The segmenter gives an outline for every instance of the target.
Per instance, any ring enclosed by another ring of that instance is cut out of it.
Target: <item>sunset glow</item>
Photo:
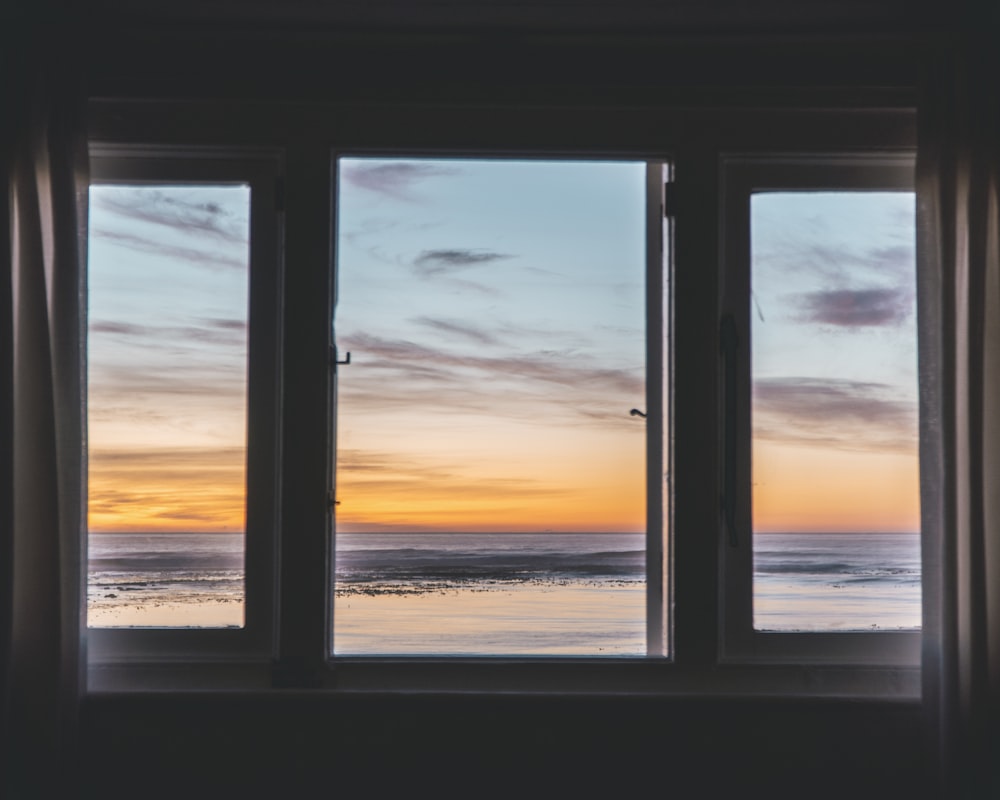
[[[644,406],[645,163],[362,159],[339,161],[337,280],[334,341],[353,361],[338,374],[337,529],[343,531],[642,531],[645,527],[645,424],[628,410]],[[897,192],[844,197],[773,192],[753,197],[754,380],[753,513],[757,531],[913,531],[918,529],[912,195]],[[95,186],[91,189],[89,344],[89,522],[91,531],[243,531],[245,522],[248,186]]]
[[[645,527],[645,425],[628,411],[644,404],[645,163],[341,160],[338,205],[338,294],[334,325],[338,352],[351,352],[353,361],[338,374],[337,531],[386,531],[642,531]]]
[[[911,192],[763,192],[752,196],[753,498],[754,531],[764,532],[918,532],[919,510],[915,300],[914,199]]]
[[[245,510],[247,315],[248,292],[249,190],[247,186],[155,185],[94,185],[90,191],[88,388],[89,526],[91,531],[244,531]]]

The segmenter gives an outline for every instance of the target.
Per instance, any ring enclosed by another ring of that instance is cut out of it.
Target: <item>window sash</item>
[[[672,173],[671,162],[663,157],[647,158],[631,153],[620,160],[645,161],[645,385],[646,522],[645,527],[645,658],[670,659],[671,649],[672,576],[671,519],[672,498],[669,481],[671,415],[672,333],[670,329],[672,314],[672,218],[665,215],[664,188]],[[454,655],[334,654],[333,625],[329,624],[326,648],[330,664],[369,661],[424,660],[516,660],[524,656],[481,654],[473,656]],[[329,379],[331,398],[327,420],[330,444],[328,498],[336,497],[337,432],[337,360],[339,356],[331,323]],[[336,531],[336,503],[330,502],[328,525],[330,560],[327,604],[330,614],[334,613],[333,537]],[[373,154],[357,150],[344,151],[335,148],[329,154],[334,180],[330,194],[337,202],[337,167],[341,159]],[[388,153],[391,158],[420,160],[441,155],[407,149]],[[588,156],[572,153],[547,153],[540,161],[585,161]],[[462,159],[501,159],[509,154],[462,152]],[[545,661],[579,661],[588,656],[544,657]],[[335,274],[337,234],[334,230],[331,262]],[[529,160],[536,155],[519,153],[517,160]],[[614,156],[598,157],[594,160],[615,160]],[[614,657],[593,656],[605,662]],[[337,278],[334,273],[331,284],[336,288]],[[634,660],[637,656],[622,656],[624,660]],[[336,305],[335,295],[330,305],[331,311]],[[332,219],[339,219],[334,209]]]
[[[147,142],[171,142],[193,154],[234,151],[199,147],[206,141],[251,144],[242,152],[265,154],[285,177],[285,210],[271,257],[289,265],[274,281],[274,305],[295,310],[274,328],[276,406],[271,433],[275,437],[276,535],[267,569],[275,578],[269,645],[243,650],[229,646],[245,635],[240,631],[111,631],[126,638],[115,649],[91,647],[90,689],[262,687],[292,685],[351,691],[507,691],[797,695],[918,698],[920,671],[910,660],[812,657],[785,635],[793,654],[757,660],[735,652],[728,640],[725,585],[731,566],[724,551],[719,509],[721,385],[718,364],[717,322],[721,312],[723,179],[726,153],[885,152],[915,147],[916,119],[909,94],[898,93],[875,109],[818,108],[812,91],[789,94],[771,108],[633,108],[623,115],[613,108],[477,108],[439,103],[416,115],[410,107],[284,103],[272,114],[257,102],[91,100],[91,140],[121,143],[106,151],[159,158],[168,148],[148,147]],[[679,422],[670,429],[673,464],[666,464],[672,496],[670,558],[679,564],[664,602],[670,615],[671,658],[555,661],[532,659],[341,659],[329,663],[327,509],[331,438],[323,435],[329,412],[328,339],[330,330],[332,185],[330,153],[362,145],[375,152],[491,153],[526,157],[530,154],[635,158],[667,154],[675,165],[679,199],[670,276],[678,302],[670,311],[675,336],[670,368],[676,390],[668,414]],[[857,646],[865,652],[882,634],[862,634]],[[572,152],[555,145],[574,141]],[[837,648],[848,641],[837,633]]]
[[[280,312],[281,280],[278,258],[278,222],[274,207],[275,187],[281,164],[276,153],[259,150],[127,147],[92,143],[90,148],[91,184],[98,184],[245,183],[250,184],[250,213],[246,464],[244,566],[244,627],[240,629],[137,628],[89,628],[87,632],[90,663],[136,660],[225,658],[259,656],[269,653],[272,641],[274,594],[273,565],[276,527],[278,442],[276,419],[279,402],[279,368],[277,348]],[[80,599],[86,608],[86,594]]]
[[[786,155],[755,154],[726,156],[722,163],[723,206],[722,286],[719,317],[721,338],[722,319],[733,319],[738,340],[734,415],[729,421],[723,408],[723,426],[734,425],[736,485],[729,487],[735,496],[723,500],[734,504],[737,545],[733,546],[725,529],[720,536],[721,608],[721,661],[728,663],[757,663],[812,662],[834,664],[919,664],[921,635],[919,631],[811,632],[761,632],[753,628],[753,551],[751,505],[752,455],[751,391],[753,378],[750,350],[751,309],[750,288],[751,271],[750,202],[752,193],[771,190],[858,191],[914,191],[914,153],[851,154],[821,153]]]

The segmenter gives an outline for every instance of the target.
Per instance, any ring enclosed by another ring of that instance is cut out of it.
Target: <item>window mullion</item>
[[[674,295],[673,416],[678,422],[673,431],[672,499],[674,503],[672,541],[674,563],[679,566],[673,573],[674,632],[673,661],[686,670],[708,668],[716,663],[718,631],[719,466],[721,454],[716,410],[719,388],[717,332],[719,275],[715,265],[719,263],[718,226],[717,154],[710,147],[693,144],[678,149],[674,179],[683,202],[675,218],[673,286]]]
[[[294,141],[288,149],[285,191],[285,307],[296,309],[284,319],[282,438],[282,491],[279,557],[278,664],[274,679],[277,685],[305,686],[319,684],[326,654],[328,593],[327,492],[329,463],[326,431],[330,388],[327,353],[330,325],[330,250],[331,186],[329,147],[319,141]]]

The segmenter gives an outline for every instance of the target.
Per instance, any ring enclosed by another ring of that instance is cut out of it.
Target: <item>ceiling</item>
[[[7,0],[15,16],[70,15],[94,24],[151,24],[312,29],[335,28],[417,30],[487,29],[574,32],[645,32],[653,34],[728,33],[879,33],[936,30],[953,25],[964,13],[955,9],[973,5],[973,0],[806,0],[75,0]]]

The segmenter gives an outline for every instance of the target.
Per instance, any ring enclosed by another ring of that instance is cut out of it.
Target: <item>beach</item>
[[[335,602],[334,625],[334,653],[344,655],[400,654],[421,655],[469,655],[482,654],[559,656],[582,655],[643,655],[645,651],[645,584],[597,587],[593,584],[569,583],[562,585],[519,584],[488,589],[454,588],[418,593],[370,595],[360,591],[338,593]]]

